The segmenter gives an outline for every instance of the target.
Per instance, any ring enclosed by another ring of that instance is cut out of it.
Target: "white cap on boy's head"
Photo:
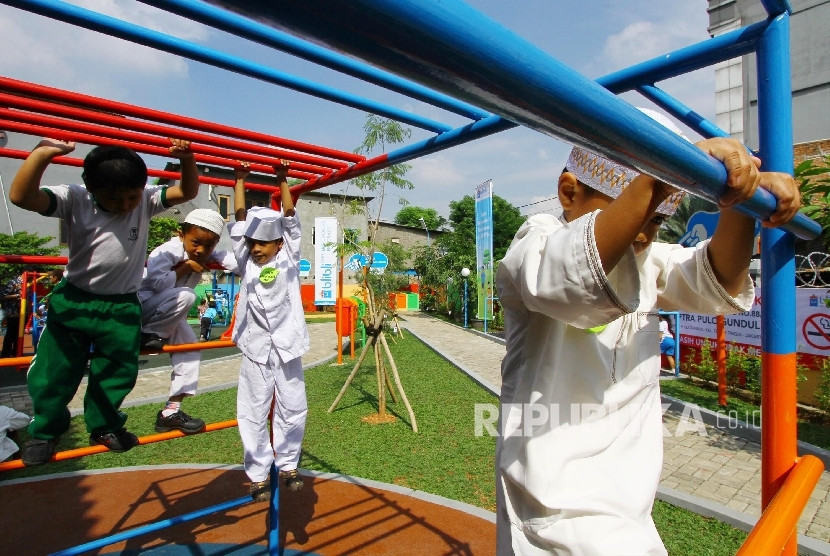
[[[216,211],[208,209],[195,209],[186,216],[184,222],[186,223],[198,226],[214,233],[220,236],[225,226],[225,221],[221,214]]]
[[[271,209],[255,207],[248,211],[247,220],[248,224],[244,235],[251,239],[262,241],[273,241],[283,237],[283,233],[280,213]]]
[[[601,156],[578,147],[574,147],[571,152],[566,164],[567,170],[575,175],[580,182],[612,198],[617,198],[620,194],[640,172],[623,165],[611,161]],[[676,210],[685,195],[684,191],[679,191],[669,196],[657,209],[657,212],[670,217]],[[687,140],[689,140],[674,123],[665,116],[652,110],[644,108],[637,108],[641,111],[665,127]]]

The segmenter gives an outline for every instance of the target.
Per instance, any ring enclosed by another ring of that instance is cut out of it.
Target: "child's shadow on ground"
[[[300,491],[290,492],[281,485],[279,505],[279,524],[280,546],[285,547],[288,543],[288,533],[291,533],[293,541],[300,545],[306,544],[309,540],[307,528],[313,518],[315,506],[318,500],[318,496],[315,490],[315,482],[313,478],[308,476],[303,476],[305,485]]]

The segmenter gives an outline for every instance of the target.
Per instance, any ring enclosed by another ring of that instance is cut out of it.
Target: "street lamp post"
[[[423,217],[419,217],[419,220],[426,232],[427,238],[427,246],[430,247],[430,243],[431,245],[429,230]]]
[[[470,274],[470,269],[466,267],[461,269],[461,275],[464,279],[463,311],[464,319],[464,328],[468,328],[468,279],[467,279]]]

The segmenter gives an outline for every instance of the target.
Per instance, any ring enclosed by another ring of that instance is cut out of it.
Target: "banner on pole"
[[[825,357],[830,356],[830,289],[808,288],[797,288],[796,303],[796,338],[797,352]],[[725,316],[725,324],[726,340],[742,346],[745,351],[752,355],[760,355],[761,341],[761,299],[756,297],[752,309],[743,313]],[[716,317],[692,313],[680,313],[680,331],[681,345],[700,347],[706,339],[712,344],[716,339]]]
[[[335,217],[317,217],[315,221],[315,304],[321,306],[334,305],[337,294],[337,279],[338,263],[337,259],[338,223]]]
[[[493,225],[492,216],[492,180],[489,180],[475,187],[475,215],[476,237],[476,267],[474,275],[478,282],[477,318],[491,321],[493,314],[493,238],[492,229]]]

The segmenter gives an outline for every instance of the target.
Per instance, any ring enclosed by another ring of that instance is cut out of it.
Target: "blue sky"
[[[365,113],[266,83],[5,6],[0,6],[0,35],[3,39],[0,75],[107,98],[349,151],[363,140]],[[561,0],[469,0],[469,4],[587,77],[594,78],[708,38],[707,0],[583,0],[576,2]],[[447,217],[449,202],[472,194],[476,185],[492,178],[495,193],[530,214],[554,209],[554,187],[571,146],[556,139],[525,129],[515,129],[412,161],[408,178],[416,185],[414,190],[389,194],[381,217],[391,219],[399,208],[399,194],[413,205],[432,208]],[[456,125],[461,122],[437,109],[232,36],[133,1],[119,0],[72,0],[76,4],[309,79]],[[714,71],[711,67],[659,85],[702,114],[714,121]],[[636,106],[651,106],[636,94],[623,97]],[[426,133],[413,129],[413,140],[426,138]],[[147,158],[152,167],[160,168],[164,161]]]

